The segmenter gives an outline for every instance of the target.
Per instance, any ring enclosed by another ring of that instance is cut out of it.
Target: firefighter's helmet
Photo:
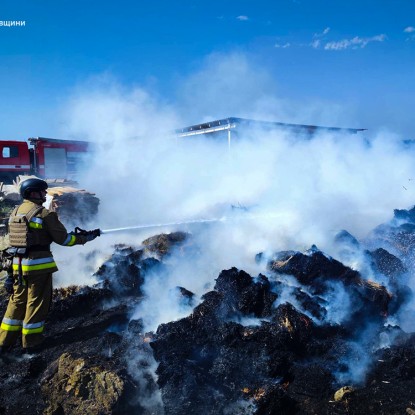
[[[20,186],[20,193],[21,197],[25,199],[29,196],[31,192],[38,192],[45,191],[48,187],[48,185],[44,180],[36,178],[30,178],[23,181]]]

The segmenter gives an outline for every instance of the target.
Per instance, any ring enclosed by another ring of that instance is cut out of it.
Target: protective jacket
[[[21,241],[26,236],[22,234],[24,228],[19,228],[12,225],[17,218],[24,218],[30,212],[37,209],[37,213],[32,217],[28,223],[28,230],[31,242],[27,248],[26,252],[21,260],[22,275],[26,276],[57,272],[58,268],[50,250],[50,244],[54,242],[64,246],[71,246],[79,244],[84,244],[86,241],[84,235],[76,235],[68,233],[64,225],[60,222],[56,213],[48,210],[28,200],[24,200],[24,202],[13,211],[9,220],[9,235],[12,247],[14,241]],[[19,274],[19,258],[16,256],[13,260],[13,275]]]

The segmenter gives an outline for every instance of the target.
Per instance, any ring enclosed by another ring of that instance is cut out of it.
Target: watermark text
[[[26,25],[26,21],[18,21],[4,20],[0,20],[0,27],[23,27]]]

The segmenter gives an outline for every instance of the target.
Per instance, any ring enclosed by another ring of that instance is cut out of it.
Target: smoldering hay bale
[[[57,212],[62,222],[69,225],[83,226],[95,218],[98,212],[99,200],[94,193],[81,189],[69,187],[51,187],[47,190],[50,197],[51,195],[51,209]]]
[[[242,399],[254,400],[258,406],[266,412],[270,407],[288,414],[294,408],[295,402],[287,393],[285,383],[289,384],[294,363],[306,350],[315,330],[315,326],[311,319],[298,311],[291,304],[283,304],[273,309],[272,304],[276,297],[267,278],[263,276],[256,282],[245,272],[233,268],[221,273],[216,280],[215,290],[203,295],[204,300],[189,317],[159,326],[151,345],[159,365],[157,370],[158,380],[167,414],[178,414],[185,410],[191,413],[215,414],[224,412],[226,407]],[[234,321],[253,316],[263,320],[256,326],[245,326]]]
[[[122,396],[125,392],[126,385],[123,379],[115,372],[98,366],[92,365],[84,358],[75,358],[67,353],[63,353],[57,361],[52,363],[45,372],[42,382],[42,391],[48,405],[43,414],[50,415],[59,413],[72,414],[84,413],[94,415],[112,414],[122,400]]]
[[[355,303],[354,313],[360,315],[364,315],[368,318],[372,318],[385,316],[388,311],[388,307],[392,296],[384,286],[364,279],[359,272],[344,265],[340,262],[326,255],[315,247],[304,253],[291,251],[277,253],[271,261],[269,261],[268,268],[272,273],[287,275],[291,275],[303,285],[309,287],[313,294],[319,295],[323,295],[327,293],[330,287],[329,282],[339,283],[350,293]],[[356,318],[351,315],[351,319]]]

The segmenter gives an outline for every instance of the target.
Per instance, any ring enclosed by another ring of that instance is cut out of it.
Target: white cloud
[[[320,46],[321,42],[318,38],[317,40],[315,40],[310,44],[311,46],[312,47],[316,49],[318,49]]]
[[[322,37],[329,33],[330,29],[330,27],[326,27],[323,31],[324,32],[318,33],[316,33],[312,36],[315,38]]]
[[[369,38],[363,38],[356,36],[351,39],[344,39],[339,41],[329,42],[324,46],[324,50],[342,50],[350,48],[354,49],[366,47],[368,43],[375,42],[384,42],[388,37],[384,34],[380,34]]]
[[[404,31],[406,33],[411,33],[415,32],[415,27],[411,26],[409,26],[405,28]]]
[[[279,44],[277,43],[273,46],[276,48],[284,48],[282,49],[288,48],[292,45],[291,44],[287,42],[288,43],[283,44]]]
[[[241,21],[245,21],[249,20],[248,16],[242,15],[238,16],[235,18]]]

